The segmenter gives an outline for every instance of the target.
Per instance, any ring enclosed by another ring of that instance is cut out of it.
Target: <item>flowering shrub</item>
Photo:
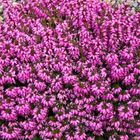
[[[129,5],[121,5],[117,7],[112,7],[106,3],[95,0],[70,0],[66,1],[62,0],[23,0],[18,4],[13,6],[9,1],[3,2],[5,22],[0,24],[0,139],[9,140],[24,139],[63,140],[117,140],[123,140],[134,139],[139,140],[140,128],[140,56],[140,13],[136,12],[135,14],[131,13]]]

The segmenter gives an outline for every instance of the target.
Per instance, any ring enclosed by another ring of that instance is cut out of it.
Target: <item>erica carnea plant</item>
[[[124,4],[116,7],[110,6],[109,4],[95,0],[22,0],[17,5],[12,5],[9,0],[2,1],[3,7],[4,22],[0,24],[0,139],[5,140],[36,140],[40,139],[45,140],[133,140],[140,140],[140,73],[140,12],[132,13],[129,6]]]

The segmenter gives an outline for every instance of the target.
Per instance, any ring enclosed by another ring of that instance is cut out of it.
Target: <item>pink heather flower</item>
[[[15,82],[14,78],[12,78],[8,76],[3,76],[2,78],[1,76],[0,83],[1,85],[9,83],[10,84],[16,83]]]
[[[19,115],[24,115],[22,116],[26,115],[29,115],[31,113],[30,106],[26,104],[24,105],[22,105],[16,106],[16,113],[17,111]]]
[[[47,109],[41,109],[35,108],[33,111],[34,118],[33,116],[34,120],[35,119],[39,122],[44,121],[46,117],[47,111]]]
[[[135,83],[136,81],[134,77],[134,75],[130,75],[126,77],[125,76],[124,83],[125,85],[129,85]]]
[[[21,130],[20,129],[15,127],[14,128],[10,127],[12,128],[4,127],[3,125],[1,132],[0,130],[0,135],[2,139],[5,139],[9,140],[14,139],[18,139],[21,134]]]
[[[21,121],[20,126],[27,130],[32,131],[30,130],[35,130],[36,126],[36,123],[32,121],[27,121],[29,122],[22,122]]]
[[[18,92],[15,92],[17,91],[13,89],[10,89],[6,90],[6,95],[12,98],[14,98],[18,96]]]
[[[115,124],[114,125],[115,129],[117,129],[118,131],[120,124],[120,122],[118,121],[113,123]]]
[[[5,0],[0,2],[4,9],[0,14],[4,17],[4,21],[0,23],[0,138],[8,140],[19,139],[41,139],[48,140],[52,139],[79,140],[88,140],[101,138],[111,140],[120,139],[124,140],[137,138],[139,140],[139,128],[140,124],[139,117],[140,101],[139,103],[140,87],[139,83],[140,79],[140,61],[139,57],[140,47],[140,41],[139,37],[140,31],[139,26],[140,20],[140,15],[139,11],[132,13],[130,6],[124,3],[119,6],[118,5],[112,6],[99,0],[86,0],[82,1],[76,0],[55,0],[51,1],[47,0],[32,0],[28,1],[24,0],[19,1],[16,5],[10,0]]]
[[[108,54],[106,57],[107,64],[110,66],[111,66],[113,62],[114,65],[118,63],[118,56],[115,54]]]
[[[122,136],[119,138],[122,140],[128,140],[130,138],[126,135]]]
[[[29,79],[30,75],[29,71],[21,71],[18,75],[18,79],[22,82],[24,83],[25,82]]]
[[[128,101],[130,97],[131,97],[129,93],[122,93],[121,95],[120,93],[118,99],[121,101]]]
[[[1,111],[1,116],[4,120],[13,121],[17,120],[17,116],[16,111],[11,108],[7,108],[7,109]]]
[[[118,109],[119,113],[119,117],[123,119],[123,120],[127,119],[128,120],[133,120],[134,118],[133,110],[129,108],[122,106],[121,105]]]
[[[95,74],[95,75],[89,77],[89,81],[94,82],[98,81],[99,79],[99,74]]]
[[[119,87],[115,88],[117,87],[113,88],[112,89],[113,93],[117,94],[121,92],[122,89]]]
[[[74,139],[76,139],[79,140],[77,139],[82,140],[86,139],[86,134],[84,133],[82,134],[76,134],[74,137]]]
[[[101,113],[106,114],[110,113],[112,110],[113,109],[111,104],[110,103],[106,104],[104,104],[103,102],[101,103],[97,106],[97,110]]]
[[[46,84],[43,82],[39,82],[35,81],[34,83],[35,87],[39,90],[37,91],[44,91],[46,87]]]
[[[111,100],[115,97],[111,94],[107,94],[107,96],[106,94],[104,98],[108,100]]]

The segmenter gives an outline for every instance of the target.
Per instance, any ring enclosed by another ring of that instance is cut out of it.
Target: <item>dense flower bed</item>
[[[139,140],[140,128],[140,36],[140,13],[136,12],[135,14],[131,13],[129,5],[121,5],[117,7],[112,7],[106,3],[100,2],[96,0],[52,0],[23,0],[18,4],[13,6],[6,1],[2,3],[4,7],[4,23],[0,23],[0,139],[9,140],[35,139],[52,140],[93,140],[95,137],[95,140],[123,140],[134,139]]]

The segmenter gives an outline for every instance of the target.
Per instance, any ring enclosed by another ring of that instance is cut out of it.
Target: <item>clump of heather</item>
[[[140,13],[131,13],[130,7],[124,4],[117,7],[113,7],[106,3],[95,0],[70,0],[66,1],[62,0],[23,0],[14,6],[7,0],[3,1],[3,8],[4,22],[0,24],[0,139],[7,140],[35,139],[52,140],[104,140],[123,140],[134,139],[139,140],[140,128],[140,37]]]

